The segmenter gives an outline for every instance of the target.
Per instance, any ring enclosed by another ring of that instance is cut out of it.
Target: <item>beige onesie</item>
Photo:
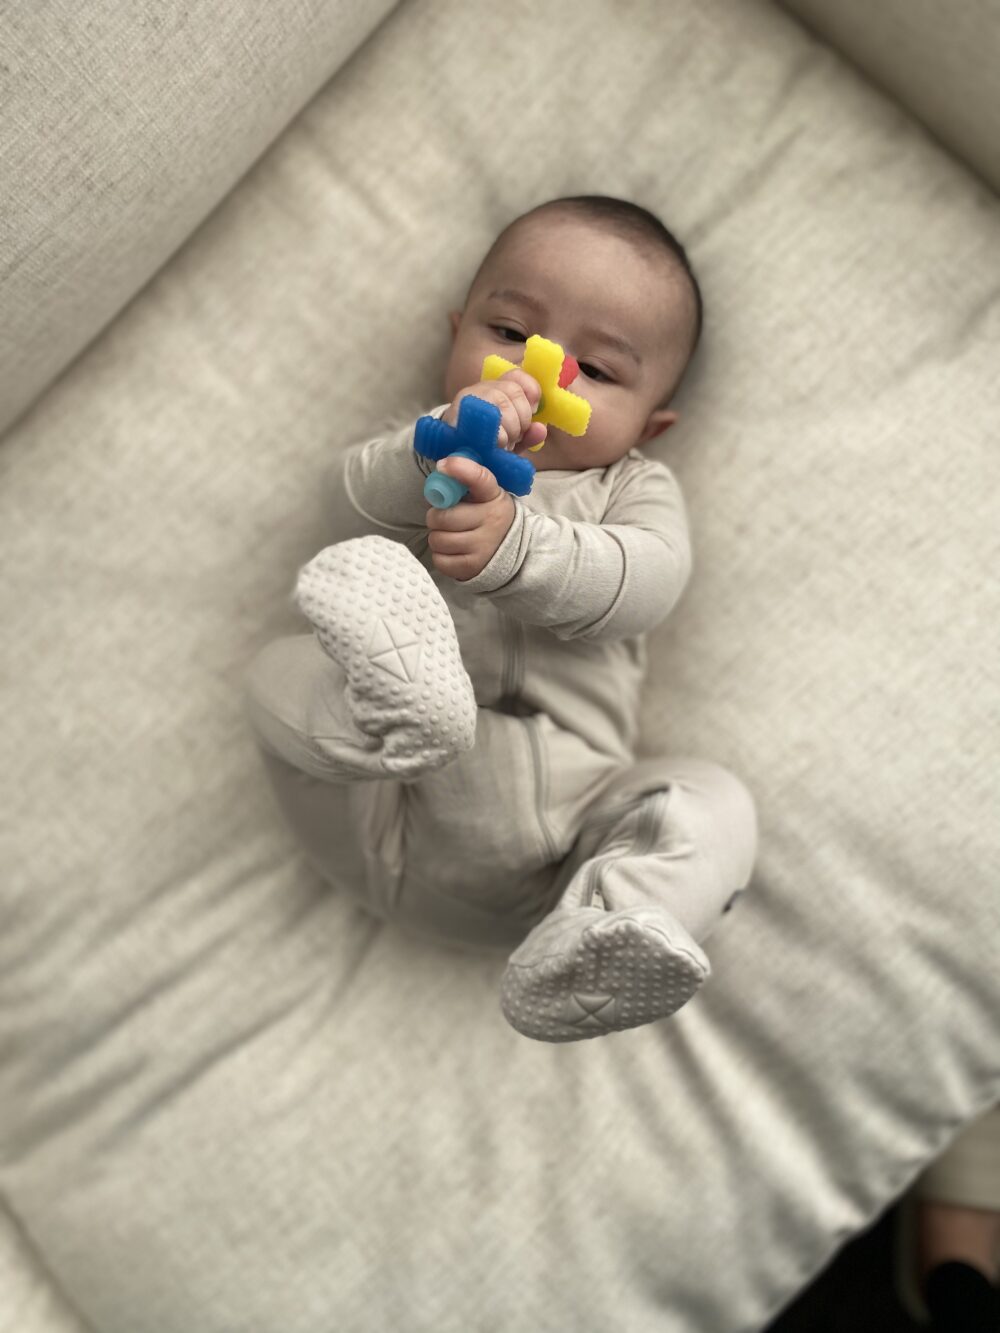
[[[711,972],[701,944],[749,880],[757,847],[753,802],[740,780],[710,761],[676,757],[635,760],[639,697],[646,664],[645,634],[668,616],[690,576],[691,555],[684,501],[670,469],[634,449],[606,468],[537,471],[530,494],[514,498],[515,520],[489,563],[475,578],[460,583],[434,569],[427,540],[424,480],[435,464],[413,452],[413,422],[347,449],[338,461],[331,494],[332,530],[340,538],[300,571],[295,594],[312,630],[269,643],[245,676],[248,714],[281,808],[317,871],[372,912],[412,932],[471,947],[514,951],[503,977],[502,1012],[525,1036],[569,1041],[652,1021],[678,1009]]]

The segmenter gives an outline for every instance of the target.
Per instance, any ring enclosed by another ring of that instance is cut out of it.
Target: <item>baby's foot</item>
[[[695,992],[710,974],[708,958],[682,925],[664,907],[643,905],[612,912],[590,907],[556,911],[542,920],[512,954],[501,982],[501,1008],[509,1023],[526,1037],[553,1042],[580,1040],[642,1025],[676,1012]]]
[[[369,535],[326,547],[300,570],[295,591],[295,602],[312,623],[321,647],[341,666],[347,676],[346,703],[357,729],[383,743],[371,756],[372,774],[406,779],[443,766],[475,745],[476,705],[472,684],[464,667],[451,613],[426,569],[405,546],[378,535]]]

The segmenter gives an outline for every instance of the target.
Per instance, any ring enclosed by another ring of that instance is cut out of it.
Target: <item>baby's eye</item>
[[[518,329],[505,326],[492,326],[494,330],[506,341],[515,342],[526,342],[526,335]]]
[[[589,378],[594,379],[598,382],[612,382],[610,377],[604,372],[588,363],[579,362],[579,369]]]

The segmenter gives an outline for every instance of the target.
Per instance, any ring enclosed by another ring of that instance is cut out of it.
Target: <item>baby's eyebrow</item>
[[[502,299],[518,301],[532,308],[537,312],[544,312],[544,304],[537,298],[517,289],[509,288],[493,290],[487,299]]]
[[[603,330],[588,327],[582,331],[584,337],[601,342],[630,357],[639,367],[642,363],[642,357],[627,340]],[[544,304],[535,297],[518,289],[505,288],[492,291],[487,299],[501,299],[518,301],[539,313],[544,313],[545,309]]]

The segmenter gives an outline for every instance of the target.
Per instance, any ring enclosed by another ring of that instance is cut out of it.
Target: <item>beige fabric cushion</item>
[[[98,1333],[231,1333],[231,1329],[494,1330],[756,1330],[1000,1091],[996,790],[997,469],[1000,211],[993,196],[776,7],[742,0],[482,6],[403,5],[146,289],[3,442],[0,495],[5,743],[0,1014],[0,1194],[74,1307]],[[674,1021],[576,1046],[540,1046],[510,1030],[497,1007],[502,961],[421,944],[368,920],[318,882],[280,821],[242,714],[241,673],[265,639],[304,627],[289,598],[296,568],[331,539],[321,488],[332,456],[394,413],[439,402],[447,318],[493,234],[515,212],[549,195],[588,189],[627,194],[658,209],[689,245],[706,290],[706,351],[680,405],[685,419],[654,450],[677,471],[691,517],[696,571],[684,601],[652,641],[643,748],[713,757],[745,777],[759,801],[762,850],[755,885],[711,941],[714,979]]]
[[[959,5],[933,0],[825,0],[779,0],[877,82],[891,96],[918,116],[936,137],[1000,191],[1000,0],[963,0]]]
[[[4,1208],[0,1205],[0,1292],[2,1296],[0,1307],[0,1328],[5,1333],[93,1333],[82,1324],[52,1280],[39,1257]]]
[[[0,24],[0,84],[4,108],[0,128],[0,431],[15,419],[183,242],[330,75],[345,61],[393,6],[396,0],[338,0],[323,5],[281,0],[235,5],[86,4],[59,0],[43,4],[6,4]]]

